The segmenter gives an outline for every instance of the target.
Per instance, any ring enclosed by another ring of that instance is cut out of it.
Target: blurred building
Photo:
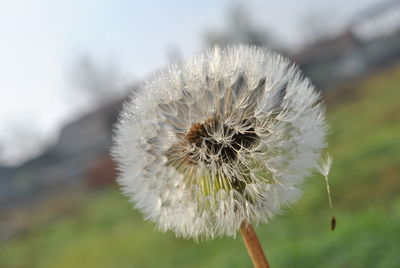
[[[291,55],[291,58],[300,65],[306,76],[310,77],[314,84],[323,89],[330,88],[346,80],[353,79],[359,77],[386,66],[399,62],[400,58],[400,1],[390,1],[388,2],[383,2],[360,13],[346,29],[337,35],[329,38],[320,39],[304,48]]]
[[[0,168],[0,211],[6,211],[6,209],[21,205],[28,204],[44,197],[53,190],[62,189],[68,191],[77,187],[94,186],[105,184],[115,179],[115,171],[109,155],[113,126],[117,118],[123,100],[118,100],[100,108],[65,126],[61,131],[58,142],[38,157],[27,162],[21,166],[16,168]]]

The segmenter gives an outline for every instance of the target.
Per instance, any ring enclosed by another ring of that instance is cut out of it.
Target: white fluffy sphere
[[[325,136],[326,132],[325,113],[318,94],[315,89],[294,64],[282,56],[266,49],[246,46],[235,46],[224,50],[217,47],[204,54],[192,57],[178,66],[173,66],[167,71],[156,76],[125,104],[117,125],[113,153],[121,172],[118,181],[125,193],[146,218],[156,223],[163,230],[172,230],[179,236],[196,238],[211,238],[224,235],[234,236],[245,218],[252,224],[266,222],[280,211],[297,200],[300,192],[299,187],[305,178],[317,167],[321,152],[325,147]]]

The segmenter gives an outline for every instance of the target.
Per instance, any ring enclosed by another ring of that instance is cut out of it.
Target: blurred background
[[[113,125],[123,102],[154,71],[211,46],[244,43],[270,47],[283,53],[299,64],[322,93],[328,108],[328,120],[330,124],[329,149],[334,159],[330,177],[338,223],[336,232],[329,231],[330,214],[323,177],[316,176],[307,181],[301,201],[285,214],[269,224],[260,225],[257,230],[272,267],[400,267],[400,0],[276,1],[155,1],[98,0],[78,1],[21,0],[0,2],[0,267],[252,267],[240,237],[199,243],[175,238],[173,233],[160,233],[133,208],[115,184],[116,170],[109,154]]]

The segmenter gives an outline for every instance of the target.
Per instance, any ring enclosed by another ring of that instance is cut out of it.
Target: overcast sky
[[[228,0],[176,1],[90,0],[81,1],[75,0],[0,0],[0,141],[7,150],[18,145],[13,138],[11,129],[15,128],[29,130],[48,139],[54,139],[62,125],[76,114],[76,107],[71,96],[70,68],[77,56],[87,53],[102,62],[112,61],[120,66],[127,79],[140,80],[156,68],[167,63],[167,48],[176,47],[185,56],[199,50],[203,44],[203,34],[206,29],[222,29],[226,21],[226,10],[233,2]],[[305,17],[311,14],[323,14],[326,19],[325,26],[340,28],[358,12],[380,0],[340,0],[332,1],[310,0],[291,0],[278,1],[252,0],[247,2],[252,20],[261,24],[275,35],[283,42],[291,46],[304,42],[304,34],[301,24]]]

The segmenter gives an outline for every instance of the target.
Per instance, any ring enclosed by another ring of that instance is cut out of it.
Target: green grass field
[[[304,194],[300,202],[287,212],[269,224],[258,226],[257,231],[272,267],[400,267],[400,74],[400,67],[398,66],[340,88],[340,98],[329,102],[328,117],[331,128],[329,152],[335,157],[330,177],[336,211],[337,229],[333,232],[329,230],[330,215],[323,177],[317,176],[310,178],[304,187]],[[201,243],[175,238],[173,233],[163,233],[155,230],[154,224],[144,221],[142,217],[119,192],[115,186],[87,196],[81,206],[71,213],[39,225],[35,225],[24,234],[14,238],[0,246],[0,267],[181,267],[251,267],[251,263],[240,237],[233,239],[220,239]]]

